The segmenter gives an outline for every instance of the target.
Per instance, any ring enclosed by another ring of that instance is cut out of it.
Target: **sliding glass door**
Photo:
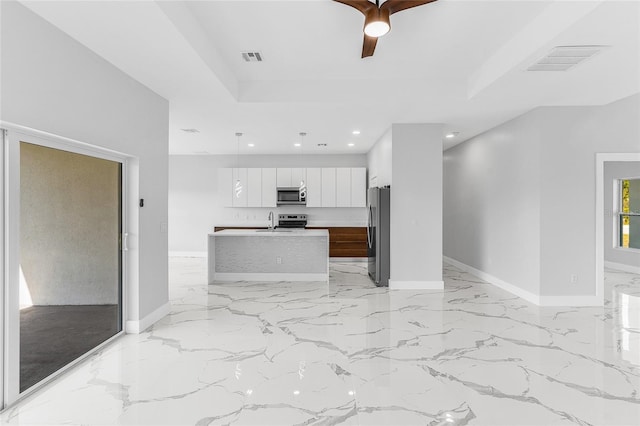
[[[123,232],[123,161],[71,144],[61,144],[27,134],[9,131],[6,143],[9,158],[5,202],[7,206],[9,224],[5,262],[8,271],[5,292],[5,404],[10,403],[63,371],[123,331],[123,261],[121,239]]]

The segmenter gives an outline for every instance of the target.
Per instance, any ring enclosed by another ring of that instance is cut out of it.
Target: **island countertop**
[[[316,237],[329,236],[328,230],[324,229],[293,229],[281,228],[276,230],[262,229],[255,230],[249,229],[240,229],[236,230],[232,229],[227,229],[208,234],[210,236],[216,237],[223,236],[248,236],[271,237]]]

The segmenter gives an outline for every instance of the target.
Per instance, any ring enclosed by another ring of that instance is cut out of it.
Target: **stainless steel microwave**
[[[306,195],[301,195],[298,187],[277,187],[277,205],[306,205]]]

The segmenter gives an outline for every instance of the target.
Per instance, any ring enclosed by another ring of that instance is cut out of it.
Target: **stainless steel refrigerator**
[[[377,286],[388,286],[390,270],[390,188],[389,186],[381,188],[370,188],[368,191],[368,222],[367,233],[368,255],[368,272],[370,277]]]

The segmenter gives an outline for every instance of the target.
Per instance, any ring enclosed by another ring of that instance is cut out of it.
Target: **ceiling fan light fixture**
[[[386,34],[390,31],[390,27],[389,10],[387,9],[371,8],[367,14],[365,18],[364,32],[367,36],[372,37],[380,37]]]

